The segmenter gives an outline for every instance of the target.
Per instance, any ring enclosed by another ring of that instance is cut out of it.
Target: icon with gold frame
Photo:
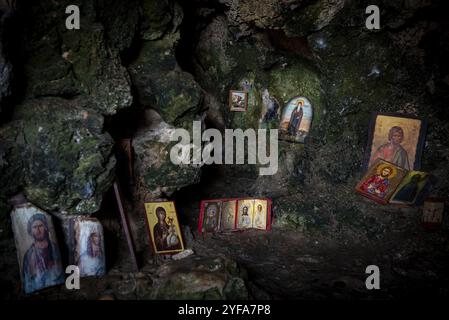
[[[154,252],[157,254],[165,254],[178,253],[184,251],[184,246],[180,226],[175,207],[174,202],[170,201],[162,201],[160,202],[146,202],[145,205],[147,228],[148,226],[151,241],[152,241]]]
[[[237,224],[237,229],[248,229],[253,227],[253,220],[254,202],[253,200],[245,199],[243,200],[239,200],[238,203]]]
[[[393,113],[373,113],[370,125],[368,141],[365,158],[365,169],[371,166],[378,158],[392,163],[407,170],[420,170],[421,158],[427,126],[427,121],[409,115]]]
[[[218,232],[237,231],[251,229],[263,230],[267,231],[271,230],[271,209],[272,203],[270,199],[266,198],[221,198],[223,199],[202,200],[200,204],[200,213],[198,227],[199,234],[214,232]],[[219,226],[218,230],[215,226],[215,220],[214,216],[216,211],[220,211]],[[209,222],[206,221],[207,211],[210,207],[212,210],[209,214]]]
[[[269,207],[268,209],[269,204],[268,200],[264,199],[255,199],[254,201],[253,214],[253,223],[252,227],[256,229],[262,230],[266,230],[267,228],[269,217]]]
[[[369,169],[365,175],[356,187],[356,191],[369,198],[381,204],[387,204],[389,200],[407,173],[407,170],[397,166],[395,164],[379,159],[377,159]]]

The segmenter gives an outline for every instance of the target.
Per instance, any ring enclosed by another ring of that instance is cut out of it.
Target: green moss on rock
[[[230,259],[223,257],[216,258],[212,257],[193,257],[164,267],[163,276],[157,279],[155,285],[155,299],[174,299],[213,300],[217,299],[221,300],[226,299],[248,299],[248,292],[244,280],[240,277],[230,275],[227,271],[226,265],[232,262]],[[156,275],[160,274],[156,271]]]
[[[182,127],[189,128],[192,122],[201,109],[203,98],[203,93],[201,88],[195,81],[191,74],[181,71],[178,66],[174,55],[174,51],[176,43],[179,38],[179,33],[171,33],[158,40],[145,42],[141,49],[137,58],[130,66],[129,69],[133,82],[137,89],[137,93],[140,101],[143,105],[150,107],[158,112],[167,123]]]
[[[103,25],[97,21],[97,8],[90,1],[79,1],[80,3],[65,2],[37,2],[27,8],[27,14],[33,17],[25,27],[26,49],[26,59],[24,68],[27,84],[25,91],[28,98],[47,96],[55,96],[72,97],[78,95],[84,95],[90,99],[92,107],[96,108],[101,114],[114,114],[117,110],[131,105],[132,99],[129,77],[125,69],[121,64],[119,52],[130,45],[129,39],[117,39],[108,42]],[[62,22],[66,19],[65,8],[70,4],[78,4],[83,15],[81,30],[67,30]]]
[[[2,179],[1,191],[11,196],[15,190],[22,188],[27,197],[31,202],[48,211],[56,210],[76,214],[89,214],[98,211],[103,194],[111,185],[114,173],[115,159],[111,154],[113,142],[109,135],[101,132],[103,118],[90,109],[90,105],[80,101],[55,98],[44,98],[46,99],[29,100],[16,108],[15,120],[2,127],[1,135],[6,152],[3,154],[4,164],[2,171],[13,179],[8,182]]]
[[[140,181],[140,189],[139,193],[149,194],[156,198],[165,195],[169,195],[185,186],[198,183],[200,179],[200,169],[198,166],[181,164],[177,166],[171,162],[170,155],[170,150],[176,143],[160,138],[165,135],[170,135],[171,129],[160,129],[159,134],[155,134],[153,129],[147,127],[147,129],[139,131],[133,141],[134,152],[136,156],[135,169],[136,180]]]
[[[280,100],[279,102],[285,106],[289,100],[297,96],[304,96],[311,102],[313,109],[313,118],[311,131],[312,129],[319,124],[325,109],[325,104],[324,95],[318,70],[309,62],[304,60],[298,60],[289,65],[284,68],[277,68],[270,71],[270,80],[269,91],[272,95]]]

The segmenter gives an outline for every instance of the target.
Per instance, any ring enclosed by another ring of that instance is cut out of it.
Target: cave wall
[[[448,199],[449,193],[448,170],[449,145],[447,134],[449,130],[447,104],[449,100],[448,30],[443,1],[377,1],[381,11],[381,29],[372,31],[365,28],[367,1],[229,0],[202,1],[143,0],[119,1],[43,1],[19,4],[11,8],[5,1],[1,2],[0,89],[0,220],[3,226],[2,237],[10,237],[8,198],[21,191],[32,202],[48,211],[66,214],[93,214],[99,211],[103,196],[114,180],[116,162],[113,152],[114,141],[126,132],[134,139],[136,185],[134,191],[136,204],[145,199],[168,198],[183,187],[200,183],[204,168],[171,165],[169,158],[170,142],[168,138],[174,128],[191,129],[193,119],[215,128],[258,128],[262,110],[262,95],[266,89],[283,105],[291,98],[298,95],[306,96],[315,108],[312,129],[305,145],[279,141],[279,172],[272,176],[259,176],[255,165],[223,166],[229,192],[217,191],[214,195],[225,197],[241,195],[273,197],[277,225],[302,232],[342,238],[346,241],[366,241],[381,238],[391,230],[413,230],[419,217],[418,210],[402,211],[378,206],[356,195],[353,190],[363,172],[362,165],[371,113],[375,111],[405,113],[428,119],[429,123],[422,168],[436,177],[431,193]],[[252,85],[247,113],[230,113],[227,106],[228,90],[242,87],[243,82]],[[65,30],[65,6],[76,3],[81,8],[81,30]],[[132,121],[119,121],[126,111],[139,115]],[[243,177],[248,187],[236,194]],[[134,223],[136,230],[143,230],[137,217]],[[112,118],[115,128],[106,125]]]

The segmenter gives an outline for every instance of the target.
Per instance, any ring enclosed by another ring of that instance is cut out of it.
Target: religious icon
[[[68,220],[67,240],[69,249],[69,260],[70,264],[79,266],[80,276],[102,276],[106,273],[103,229],[101,223],[97,220],[98,219],[78,216]]]
[[[146,217],[151,239],[153,244],[154,252],[158,254],[161,253],[165,254],[182,252],[184,248],[181,232],[175,208],[174,202],[170,201],[166,201],[162,202],[151,202],[145,203]]]
[[[428,187],[429,177],[427,173],[418,171],[412,171],[414,170],[408,172],[401,183],[398,187],[396,191],[391,198],[390,203],[411,205],[415,204],[421,204],[427,188]]]
[[[230,111],[243,111],[243,112],[247,110],[248,100],[248,92],[244,91],[231,90],[229,94],[229,103]]]
[[[271,230],[271,199],[253,199],[243,198],[241,199],[227,199],[205,200],[201,201],[200,208],[199,226],[198,230],[200,234],[207,232],[228,231],[234,231],[248,229]],[[212,218],[218,207],[220,212],[219,227],[215,229],[215,219]],[[208,209],[210,211],[211,223],[206,222]],[[211,227],[207,227],[210,223]]]
[[[443,221],[444,207],[444,199],[440,198],[428,197],[424,202],[423,210],[422,223],[424,227],[430,230],[435,230],[441,227]]]
[[[253,228],[264,230],[268,229],[267,228],[268,208],[268,201],[266,200],[255,200],[254,203],[254,211],[253,224]]]
[[[356,191],[369,198],[380,203],[385,204],[387,203],[407,173],[404,169],[384,160],[380,159],[376,160],[356,187]]]
[[[224,201],[222,204],[221,228],[224,231],[233,230],[236,228],[235,223],[236,211],[236,207],[237,201],[235,200],[232,200],[228,201]]]
[[[23,285],[24,292],[28,294],[44,288],[64,283],[64,271],[62,266],[59,247],[58,245],[52,220],[50,215],[29,203],[15,206],[11,214],[12,225],[19,262],[20,273]]]
[[[219,230],[222,205],[221,202],[212,201],[210,202],[203,202],[204,206],[201,211],[199,224],[200,223],[202,233],[215,232]]]
[[[392,114],[374,113],[371,123],[369,140],[365,165],[368,167],[372,165],[376,159],[383,159],[407,170],[418,170],[420,166],[421,155],[424,142],[424,138],[426,127],[426,122],[422,120],[413,117],[400,114]]]
[[[244,229],[251,228],[253,225],[252,220],[253,222],[253,206],[254,204],[252,200],[240,200],[239,199],[238,204],[237,229]]]
[[[280,136],[279,134],[280,139],[290,141],[304,143],[305,139],[309,133],[312,121],[313,113],[312,105],[308,99],[304,97],[296,97],[291,99],[284,108],[281,116],[280,127]]]
[[[270,128],[270,124],[275,124],[275,123],[279,124],[279,117],[280,105],[277,99],[270,95],[269,91],[265,88],[262,95],[262,115],[259,121],[259,128]]]

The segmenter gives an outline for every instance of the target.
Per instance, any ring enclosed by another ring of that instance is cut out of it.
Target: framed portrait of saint
[[[237,200],[227,200],[222,202],[222,204],[221,226],[220,226],[222,231],[232,231],[236,229],[236,218]]]
[[[151,241],[153,245],[154,252],[157,254],[165,254],[178,253],[184,251],[184,247],[181,230],[176,211],[174,202],[170,201],[163,201],[161,202],[149,202],[145,203],[146,219],[148,229]]]
[[[309,134],[313,116],[313,109],[311,103],[306,97],[299,96],[289,100],[289,101],[283,109],[280,120],[279,133],[279,139],[294,142],[304,143],[305,139]]]
[[[252,229],[263,230],[267,231],[271,229],[271,211],[272,201],[267,198],[253,199],[255,198],[222,198],[224,199],[202,200],[200,204],[200,214],[198,228],[199,234],[208,233],[234,231]],[[218,220],[218,228],[217,225],[216,212],[220,212],[220,217]]]
[[[70,264],[79,266],[80,276],[100,276],[104,275],[106,271],[105,260],[104,237],[103,228],[100,222],[95,218],[76,216],[68,220],[67,225],[66,236],[69,249],[69,260]]]
[[[369,198],[381,204],[386,204],[394,193],[399,185],[408,172],[408,171],[392,163],[379,159],[377,159],[369,169],[356,187],[356,191]]]
[[[212,233],[216,232],[220,230],[220,225],[222,206],[222,201],[203,201],[201,204],[199,223],[199,234],[206,233]]]
[[[253,227],[253,220],[254,202],[253,200],[245,199],[243,200],[238,200],[237,226],[237,229],[248,229]]]
[[[269,201],[265,199],[255,199],[253,209],[254,207],[253,222],[253,228],[261,230],[267,230],[271,224],[270,223],[270,216],[271,210]]]
[[[230,111],[234,111],[243,112],[247,111],[248,101],[248,91],[230,90],[229,95],[229,105]]]
[[[51,216],[42,210],[29,203],[19,205],[15,206],[11,214],[12,226],[18,258],[21,278],[24,292],[29,294],[47,287],[63,284],[65,280],[65,274],[62,265],[60,251]]]
[[[370,125],[367,149],[365,159],[365,169],[369,167],[378,159],[382,159],[407,170],[419,170],[421,165],[421,159],[427,125],[427,121],[408,115],[384,113],[374,113]]]

